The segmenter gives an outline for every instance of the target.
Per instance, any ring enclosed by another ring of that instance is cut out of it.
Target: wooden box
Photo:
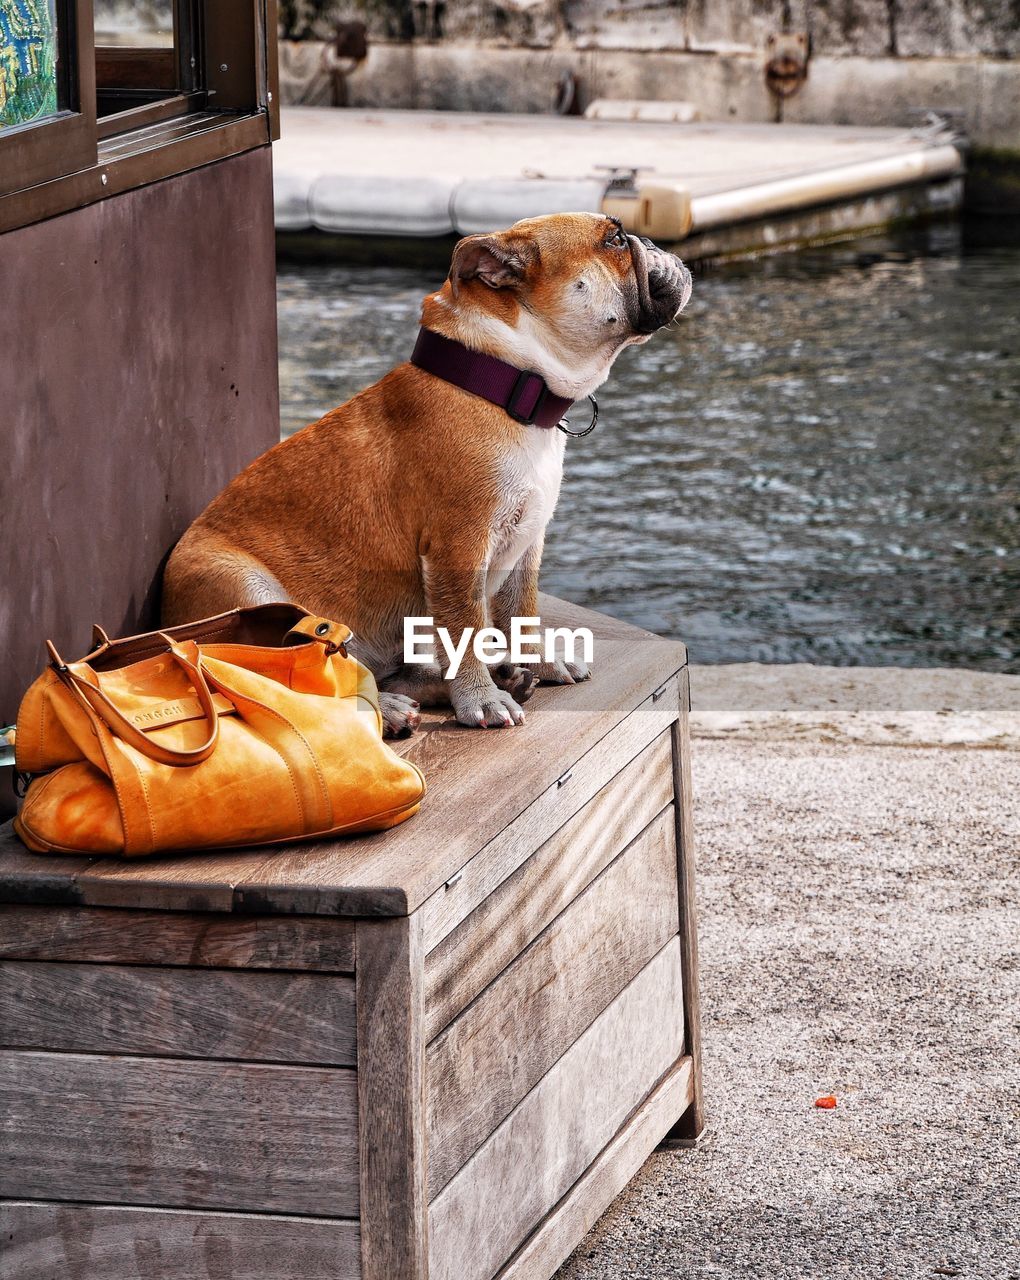
[[[570,689],[541,690],[529,704],[527,725],[509,732],[466,731],[435,716],[405,748],[423,767],[431,788],[420,815],[395,831],[349,841],[139,861],[30,856],[5,828],[0,837],[0,1273],[5,1280],[461,1280],[542,1280],[555,1270],[664,1135],[695,1137],[702,1127],[687,724],[688,688],[684,647],[580,610],[547,601],[547,620],[596,630],[595,679]]]

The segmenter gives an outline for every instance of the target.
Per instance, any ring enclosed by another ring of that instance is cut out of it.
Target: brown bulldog
[[[470,236],[456,245],[447,282],[422,303],[422,331],[413,357],[354,398],[267,452],[239,475],[190,527],[170,557],[164,580],[163,618],[168,625],[256,603],[291,599],[316,614],[342,621],[356,631],[358,656],[377,677],[388,734],[407,733],[418,724],[420,703],[449,702],[465,726],[508,726],[523,721],[521,705],[538,679],[567,685],[590,675],[586,663],[559,659],[521,667],[489,665],[469,650],[452,680],[444,680],[442,667],[403,664],[404,618],[430,617],[453,637],[492,626],[509,635],[512,617],[535,617],[543,535],[557,503],[566,436],[555,428],[570,401],[582,400],[603,383],[617,354],[673,320],[689,299],[691,275],[677,257],[625,232],[618,221],[598,214],[576,213],[527,219],[500,233]]]

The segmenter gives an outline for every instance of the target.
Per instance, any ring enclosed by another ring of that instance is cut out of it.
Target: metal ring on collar
[[[559,429],[567,435],[573,438],[580,438],[588,435],[594,430],[598,422],[598,405],[595,396],[589,394],[587,398],[590,402],[592,407],[592,416],[590,424],[584,429],[579,431],[573,431],[569,429],[569,420],[565,418],[560,421],[557,425]]]

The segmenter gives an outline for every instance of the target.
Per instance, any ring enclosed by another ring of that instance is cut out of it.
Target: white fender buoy
[[[439,236],[449,234],[454,228],[451,216],[451,198],[459,179],[431,177],[395,177],[329,174],[318,177],[311,186],[309,205],[313,225],[322,231],[340,234],[365,234],[407,236]]]
[[[312,180],[307,174],[296,171],[290,172],[276,170],[273,176],[274,204],[274,216],[275,226],[278,231],[300,231],[312,228],[313,223],[309,205],[309,196]]]
[[[583,211],[600,212],[606,187],[605,179],[586,179],[564,180],[522,178],[504,179],[466,180],[460,183],[453,196],[452,208],[454,228],[461,234],[470,234],[504,228],[523,218],[557,213]]]

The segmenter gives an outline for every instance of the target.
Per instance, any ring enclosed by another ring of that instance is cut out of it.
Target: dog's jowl
[[[404,734],[416,727],[421,703],[448,702],[465,726],[508,726],[523,721],[522,705],[538,680],[569,684],[589,676],[584,657],[559,655],[526,666],[486,661],[468,647],[452,679],[445,679],[443,650],[434,664],[403,664],[404,619],[428,616],[452,638],[491,627],[509,636],[514,618],[537,618],[537,583],[545,529],[556,507],[567,435],[556,428],[571,402],[584,399],[605,381],[617,354],[673,320],[688,301],[692,278],[678,258],[624,231],[619,222],[601,215],[580,212],[525,220],[500,233],[470,236],[456,246],[446,283],[423,301],[421,334],[412,357],[377,383],[257,459],[216,498],[189,529],[169,560],[164,583],[164,621],[170,624],[256,603],[287,599],[354,628],[358,654],[378,680],[387,733]]]

